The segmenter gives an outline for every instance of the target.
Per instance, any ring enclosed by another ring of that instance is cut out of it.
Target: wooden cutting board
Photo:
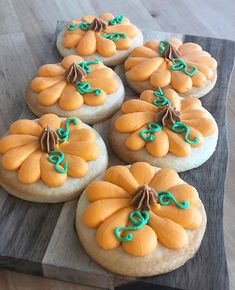
[[[168,274],[139,279],[117,276],[103,269],[89,258],[83,250],[75,233],[74,224],[75,211],[77,200],[58,204],[36,204],[20,200],[8,194],[0,187],[0,266],[23,272],[30,273],[102,288],[137,289],[141,285],[145,285],[140,289],[155,289],[158,284],[158,289],[223,290],[229,289],[229,285],[223,234],[223,210],[224,188],[228,159],[228,150],[226,126],[226,113],[227,97],[231,73],[233,68],[235,52],[235,42],[226,40],[174,34],[174,36],[179,37],[185,41],[192,41],[198,43],[218,60],[218,78],[215,88],[206,96],[201,99],[205,108],[210,111],[215,118],[219,128],[219,137],[216,151],[209,161],[200,167],[180,175],[185,181],[197,187],[206,209],[208,220],[207,229],[201,246],[195,257],[180,268]],[[145,39],[155,38],[164,39],[173,35],[154,31],[144,31]],[[56,62],[61,59],[56,49],[55,40],[52,45],[51,53],[48,62]],[[105,123],[95,126],[106,139],[107,136]],[[36,118],[26,107],[20,118]],[[112,164],[121,163],[110,149],[110,160]],[[56,36],[65,22],[60,20],[57,25]],[[131,90],[127,89],[127,95],[136,95]]]

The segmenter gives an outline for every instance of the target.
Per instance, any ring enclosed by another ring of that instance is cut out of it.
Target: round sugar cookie
[[[84,188],[88,184],[97,176],[103,172],[107,167],[108,159],[106,147],[100,135],[93,129],[87,125],[82,123],[78,118],[70,118],[64,119],[60,118],[54,114],[47,114],[35,120],[22,119],[12,123],[7,134],[0,139],[0,185],[9,193],[17,197],[28,201],[53,203],[62,202],[76,198]]]
[[[173,89],[167,89],[161,90],[160,87],[157,91],[147,90],[142,93],[139,99],[132,99],[123,103],[121,110],[116,113],[110,122],[109,131],[109,143],[116,154],[124,161],[130,163],[137,161],[144,161],[161,168],[169,167],[174,169],[178,172],[186,171],[198,167],[208,160],[215,150],[217,144],[218,134],[218,128],[215,120],[211,114],[203,108],[199,99],[195,98],[181,98]]]
[[[124,65],[126,73],[125,76],[128,83],[132,89],[139,93],[140,93],[148,89],[154,90],[159,87],[164,88],[172,88],[178,92],[183,97],[195,96],[199,98],[205,95],[214,88],[217,78],[217,62],[209,53],[203,50],[201,46],[195,43],[189,42],[184,43],[180,40],[175,38],[171,38],[162,41],[156,40],[149,40],[141,47],[135,48],[125,62]]]
[[[82,57],[75,55],[69,55],[62,60],[59,64],[47,64],[43,65],[38,69],[36,77],[33,78],[28,85],[26,92],[27,103],[32,112],[37,116],[41,116],[46,113],[54,113],[61,117],[71,117],[76,116],[84,122],[88,124],[94,124],[107,119],[116,111],[119,109],[124,99],[125,94],[122,82],[116,73],[112,69],[107,67],[97,58],[86,62]]]
[[[121,15],[116,17],[113,14],[105,12],[98,16],[87,16],[68,22],[59,34],[57,38],[57,47],[61,55],[64,56],[75,54],[82,56],[85,60],[89,60],[92,57],[99,57],[106,66],[113,66],[122,63],[128,56],[132,50],[136,47],[143,45],[143,36],[141,31],[134,25],[130,21],[127,17]]]
[[[144,162],[137,162],[129,166],[114,166],[107,169],[105,173],[94,181],[90,183],[79,199],[78,204],[75,223],[78,236],[82,245],[89,256],[103,267],[110,271],[121,275],[138,277],[162,274],[172,271],[183,265],[194,256],[200,246],[206,227],[206,212],[196,189],[182,180],[174,170],[154,167]]]

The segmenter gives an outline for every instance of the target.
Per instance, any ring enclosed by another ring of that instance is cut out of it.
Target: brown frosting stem
[[[92,30],[96,32],[99,32],[107,27],[108,24],[103,20],[96,17],[91,23],[90,28],[90,30]]]
[[[170,60],[172,60],[174,58],[178,58],[180,57],[180,53],[175,47],[170,44],[169,44],[165,46],[165,49],[163,53],[162,52],[162,56]]]
[[[168,124],[173,125],[176,121],[180,121],[180,112],[176,110],[176,108],[170,104],[168,104],[161,107],[160,106],[158,110],[156,113],[155,118],[155,122],[157,123],[161,122],[164,127]]]
[[[39,142],[42,151],[48,153],[51,151],[55,150],[58,143],[58,137],[57,133],[48,126],[44,127],[42,132],[41,133],[39,137]]]
[[[73,63],[65,72],[65,80],[66,78],[67,82],[72,83],[79,82],[87,75],[86,71],[81,68],[81,66],[75,63]]]
[[[154,189],[147,185],[142,185],[144,186],[139,186],[135,192],[133,194],[133,198],[131,201],[131,205],[133,205],[135,209],[140,210],[150,210],[150,208],[153,203],[157,203],[158,199],[158,198]]]

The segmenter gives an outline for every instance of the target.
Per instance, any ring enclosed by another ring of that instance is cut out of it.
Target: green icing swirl
[[[181,203],[178,202],[172,194],[168,191],[161,191],[156,193],[159,199],[159,204],[165,206],[169,205],[172,201],[173,201],[176,206],[181,209],[187,209],[189,205],[189,202],[186,200]]]
[[[90,73],[91,71],[91,67],[90,69],[89,65],[96,64],[100,63],[100,62],[99,58],[97,58],[95,57],[93,61],[88,61],[78,62],[74,62],[77,64],[83,69],[87,72],[85,73]]]
[[[70,123],[74,123],[72,124],[76,125],[78,124],[78,120],[75,118],[70,118],[66,121],[65,126],[65,130],[61,128],[58,128],[57,131],[56,131],[59,137],[59,141],[63,142],[68,140],[69,134],[69,127]]]
[[[88,93],[93,93],[97,96],[101,94],[102,93],[101,89],[97,89],[99,88],[92,89],[91,86],[88,82],[76,82],[75,85],[76,85],[76,89],[79,93],[83,95],[83,94]]]
[[[122,36],[122,38],[127,38],[127,35],[123,33],[120,33],[117,32],[113,33],[109,33],[111,34],[107,33],[103,33],[102,36],[103,37],[111,40],[115,42],[119,40]]]
[[[164,54],[162,53],[164,52],[166,48],[164,47],[167,45],[171,45],[170,42],[169,42],[165,40],[163,41],[161,41],[159,47],[160,54]]]
[[[182,70],[186,75],[190,76],[194,76],[197,72],[197,67],[193,65],[191,70],[188,69],[188,65],[181,59],[178,58],[174,58],[172,59],[173,63],[171,66],[171,68],[173,71],[177,71]]]
[[[199,143],[199,138],[197,137],[196,136],[194,140],[190,140],[189,137],[188,139],[190,131],[189,127],[185,124],[181,122],[176,122],[172,125],[171,130],[177,133],[184,133],[184,139],[188,144],[192,145],[197,143],[198,141]]]
[[[68,161],[65,162],[64,165],[61,165],[61,164],[64,160],[64,153],[62,151],[58,150],[53,150],[55,151],[50,151],[49,154],[48,161],[54,164],[55,164],[55,170],[59,173],[67,173],[68,167]],[[63,168],[62,170],[59,166],[62,166]]]
[[[90,23],[88,22],[81,22],[77,25],[73,23],[69,24],[67,27],[67,29],[71,31],[75,30],[79,28],[84,31],[86,31],[90,29]]]
[[[114,233],[117,239],[122,242],[128,242],[132,240],[133,239],[133,235],[130,233],[127,234],[123,237],[122,237],[120,232],[125,231],[135,231],[141,228],[148,223],[149,218],[149,214],[148,211],[144,210],[140,211],[132,211],[129,216],[130,221],[133,223],[133,226],[122,227],[118,227],[114,229]]]
[[[141,130],[139,133],[140,137],[145,141],[147,142],[151,142],[151,141],[155,140],[155,135],[153,134],[161,130],[162,129],[162,125],[158,123],[150,122],[147,125],[148,129]]]
[[[124,18],[124,16],[120,15],[116,17],[109,20],[108,23],[108,24],[114,26],[112,25],[121,24]]]
[[[158,89],[158,90],[154,92],[154,95],[159,98],[155,100],[153,100],[153,104],[157,106],[163,106],[167,104],[171,104],[171,102],[165,97],[163,92],[161,88]]]

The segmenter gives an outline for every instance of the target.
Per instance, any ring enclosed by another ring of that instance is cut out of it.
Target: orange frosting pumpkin
[[[108,95],[118,91],[118,82],[114,77],[115,73],[109,68],[105,66],[102,62],[97,59],[91,60],[90,62],[84,61],[82,57],[75,55],[70,55],[64,58],[59,64],[46,64],[41,66],[38,70],[37,75],[31,82],[31,87],[34,92],[37,93],[37,98],[40,104],[47,106],[58,104],[61,109],[68,111],[79,109],[84,104],[91,106],[98,106],[104,104]]]
[[[79,19],[74,20],[66,24],[63,42],[64,47],[69,49],[73,48],[76,49],[77,54],[83,56],[87,56],[92,55],[97,52],[102,56],[107,57],[114,56],[117,52],[117,50],[125,50],[131,47],[131,40],[137,36],[138,32],[137,27],[130,23],[128,18],[121,16],[115,18],[113,14],[109,13],[102,13],[99,17],[93,16],[85,16]]]
[[[200,100],[192,97],[183,99],[179,97],[177,93],[171,89],[163,89],[162,94],[166,103],[165,105],[155,105],[154,102],[159,101],[155,91],[147,90],[140,95],[140,99],[132,99],[125,102],[121,108],[121,115],[115,120],[115,128],[118,132],[128,134],[125,142],[125,146],[132,151],[138,151],[145,148],[148,153],[155,157],[164,157],[168,152],[181,157],[190,155],[191,147],[199,147],[204,143],[205,137],[213,135],[217,129],[215,121],[211,119],[206,111],[202,107]],[[158,127],[158,129],[154,131],[154,127]],[[175,127],[175,131],[171,128]]]
[[[147,81],[154,88],[162,87],[162,88],[171,86],[175,90],[180,93],[187,93],[194,87],[200,88],[204,86],[207,80],[212,80],[215,76],[217,64],[216,60],[207,52],[203,50],[198,44],[189,42],[183,44],[181,40],[175,38],[171,38],[164,41],[154,40],[150,40],[145,43],[143,47],[138,47],[133,50],[124,65],[127,72],[127,77],[131,80],[137,82]]]
[[[83,128],[82,122],[76,118],[69,118],[63,121],[55,114],[46,114],[36,121],[24,119],[16,121],[11,124],[8,134],[0,139],[0,145],[1,163],[4,169],[18,172],[18,179],[21,183],[28,184],[32,184],[41,180],[49,187],[55,187],[63,185],[66,182],[67,176],[77,178],[84,176],[88,173],[88,161],[97,159],[99,155],[99,149],[96,143],[96,137],[94,132],[88,128]],[[67,133],[67,140],[61,140],[57,130]],[[59,158],[57,154],[59,152]]]
[[[187,247],[188,243],[188,238],[187,231],[200,228],[202,221],[202,214],[198,207],[199,199],[197,190],[192,186],[183,182],[174,170],[165,168],[157,171],[150,165],[144,162],[135,162],[130,168],[120,165],[111,167],[107,169],[102,180],[93,181],[86,189],[85,193],[89,202],[84,211],[83,216],[83,223],[88,227],[96,230],[96,242],[102,249],[111,250],[120,247],[128,254],[134,256],[145,256],[151,253],[157,249],[159,243],[167,248],[177,250]],[[130,219],[130,213],[134,211],[143,211],[144,209],[148,214],[148,220],[142,226],[135,229],[131,228],[135,225]],[[166,202],[167,197],[160,199],[160,192],[170,194],[171,198]],[[120,236],[116,235],[117,228],[120,228]],[[131,238],[124,240],[130,234]]]

